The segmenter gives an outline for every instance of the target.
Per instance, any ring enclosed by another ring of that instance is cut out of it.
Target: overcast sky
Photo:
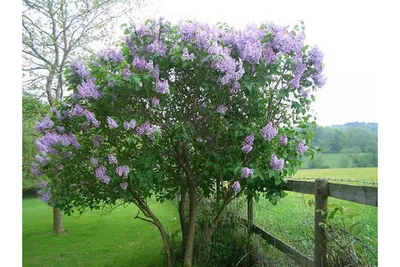
[[[354,1],[287,1],[245,0],[241,1],[217,0],[190,1],[185,0],[153,0],[152,11],[158,16],[163,17],[170,22],[177,22],[181,19],[195,19],[199,21],[212,23],[225,22],[237,28],[243,28],[248,24],[266,21],[272,21],[278,24],[291,26],[303,19],[306,27],[306,44],[317,45],[325,54],[325,68],[324,72],[327,78],[327,84],[316,93],[317,100],[312,107],[317,115],[317,123],[324,126],[355,121],[378,122],[376,99],[377,80],[371,58],[375,55],[371,39],[375,37],[370,33],[374,23],[373,17],[374,11],[372,6],[358,4]]]

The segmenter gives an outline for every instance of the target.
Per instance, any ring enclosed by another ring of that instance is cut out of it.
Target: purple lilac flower
[[[284,53],[296,52],[300,51],[303,45],[304,38],[304,34],[299,34],[295,36],[293,36],[290,32],[285,29],[282,29],[275,33],[275,34],[274,38],[272,42],[272,47]]]
[[[299,155],[303,155],[308,149],[308,146],[304,144],[307,142],[304,140],[302,140],[298,145],[296,148],[296,150],[301,154]]]
[[[185,48],[184,47],[182,56],[188,60],[191,61],[193,61],[195,57],[196,56],[192,53],[189,54],[188,50],[189,49]]]
[[[120,183],[120,185],[121,189],[126,190],[127,190],[128,184],[127,182],[123,182],[125,183]]]
[[[39,168],[39,165],[35,163],[32,163],[31,171],[33,175],[34,174],[36,176],[40,176],[42,173]]]
[[[116,84],[117,83],[113,80],[111,80],[108,82],[108,86],[110,87],[114,87]]]
[[[107,116],[107,123],[109,128],[112,129],[117,128],[118,126],[118,125],[111,117]]]
[[[95,137],[93,141],[93,145],[97,147],[99,147],[104,140],[104,137],[100,135],[95,135]]]
[[[39,155],[35,155],[35,159],[43,166],[50,160],[50,158],[45,156],[43,157]]]
[[[75,116],[83,116],[84,114],[85,109],[84,109],[78,104],[77,103],[74,107],[74,108],[71,112],[72,115]]]
[[[54,126],[54,122],[52,121],[48,115],[47,114],[41,122],[36,122],[35,128],[37,131],[41,131],[43,130],[52,128]]]
[[[90,161],[91,163],[94,167],[98,167],[99,166],[98,159],[93,157],[90,157]]]
[[[240,183],[237,181],[235,181],[232,186],[232,188],[235,192],[236,193],[240,192],[241,188]]]
[[[242,150],[244,153],[248,153],[252,151],[253,147],[250,145],[243,145]]]
[[[276,127],[275,128],[271,121],[261,130],[261,135],[262,135],[264,139],[269,141],[273,139],[278,133],[278,131]]]
[[[82,61],[74,60],[71,63],[71,68],[73,72],[73,73],[77,75],[83,79],[87,78],[90,74],[90,70],[87,69],[85,65]]]
[[[280,145],[285,146],[287,145],[288,141],[288,139],[286,135],[282,135],[281,137],[280,135],[279,143]]]
[[[100,179],[100,181],[106,184],[108,184],[109,183],[111,179],[106,174],[106,168],[103,166],[98,167],[95,171],[95,176]]]
[[[61,126],[56,126],[56,130],[60,133],[64,133],[65,131],[65,127]]]
[[[153,97],[152,100],[152,105],[153,107],[157,107],[159,104],[159,99],[157,97]]]
[[[128,80],[131,75],[131,70],[130,72],[129,68],[125,67],[123,73],[123,78],[124,80]]]
[[[53,107],[51,107],[50,111],[54,114],[57,112],[57,109]]]
[[[223,115],[225,115],[225,114],[228,109],[228,107],[224,105],[221,105],[217,107],[217,112]]]
[[[316,46],[314,46],[309,53],[308,59],[313,65],[315,69],[317,74],[321,73],[322,71],[323,63],[323,59],[324,55],[322,51]]]
[[[322,88],[325,85],[326,81],[326,77],[320,73],[321,74],[315,74],[310,77],[313,79],[313,80],[315,84],[318,88]]]
[[[145,130],[143,126],[142,125],[136,128],[136,132],[139,136],[143,134],[144,134]]]
[[[52,194],[50,192],[46,191],[41,191],[39,192],[40,198],[44,203],[48,203],[51,199],[52,198]]]
[[[120,177],[127,178],[130,171],[129,167],[125,165],[123,166],[119,166],[116,168],[116,172]]]
[[[157,54],[163,56],[165,55],[166,51],[166,45],[159,41],[160,40],[155,39],[154,42],[146,47],[146,51],[152,53]]]
[[[136,69],[141,70],[145,69],[147,65],[147,63],[144,57],[139,57],[136,55],[133,60],[132,64]]]
[[[96,117],[93,113],[86,109],[83,112],[83,113],[88,121],[95,127],[99,127],[100,126],[100,122],[96,119]]]
[[[123,61],[124,59],[122,52],[109,48],[105,48],[107,49],[102,50],[97,53],[97,59],[105,62],[109,62],[111,59],[114,63],[118,63]]]
[[[156,91],[159,93],[164,94],[168,94],[170,92],[169,89],[168,81],[167,80],[161,81],[162,80],[157,80],[156,83]]]
[[[136,125],[136,122],[133,118],[132,120],[128,122],[124,122],[124,128],[125,130],[134,129]]]
[[[242,144],[243,145],[242,150],[245,153],[249,153],[252,149],[254,147],[252,147],[254,140],[254,135],[253,133],[247,136]]]
[[[108,155],[109,164],[117,164],[117,157],[116,159],[115,155],[111,154]]]
[[[299,92],[303,97],[308,98],[310,95],[310,90],[308,89],[304,89],[302,86],[299,91]]]
[[[260,41],[258,40],[254,40],[250,41],[247,41],[244,47],[244,49],[242,55],[242,59],[252,64],[257,64],[262,55],[262,45]]]
[[[253,174],[254,172],[254,170],[247,167],[243,167],[245,168],[242,168],[242,173],[241,177],[243,178],[247,178]]]
[[[269,44],[263,52],[264,57],[266,62],[266,64],[270,64],[274,62],[276,58],[272,48]]]
[[[71,143],[74,147],[75,148],[77,149],[81,147],[81,146],[78,141],[76,137],[73,133],[69,133],[68,136],[69,139]]]
[[[88,98],[96,99],[100,98],[100,94],[98,91],[94,82],[94,79],[88,79],[88,80],[79,84],[77,88],[78,90],[78,94],[79,98],[84,99],[90,99]]]
[[[279,159],[277,157],[274,153],[271,157],[270,162],[270,166],[273,170],[280,171],[282,170],[284,164],[284,160],[283,158]]]
[[[48,183],[48,182],[43,181],[39,181],[38,185],[41,189],[47,187]]]

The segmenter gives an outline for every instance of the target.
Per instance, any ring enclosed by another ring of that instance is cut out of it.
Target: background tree
[[[116,39],[112,35],[119,18],[125,14],[132,15],[143,1],[137,0],[23,0],[22,24],[23,28],[22,34],[23,52],[23,90],[39,96],[45,96],[51,107],[63,98],[65,84],[64,71],[71,58],[78,56],[91,55],[93,45],[100,45],[100,41],[111,42]],[[53,231],[58,232],[63,232],[61,212],[54,207]]]
[[[322,53],[318,48],[304,45],[304,29],[301,25],[289,29],[268,22],[258,27],[253,25],[243,30],[236,30],[224,24],[213,26],[197,22],[181,22],[177,26],[161,20],[149,21],[126,30],[127,37],[120,49],[104,49],[85,63],[75,62],[69,71],[68,80],[73,94],[36,125],[43,134],[37,141],[40,154],[35,163],[35,174],[51,176],[51,182],[42,188],[42,199],[70,214],[75,210],[96,209],[102,204],[114,204],[120,200],[137,205],[147,221],[158,227],[164,243],[168,266],[173,266],[167,233],[162,224],[147,204],[147,199],[154,195],[158,202],[178,198],[185,266],[192,266],[197,216],[197,206],[200,200],[206,198],[214,203],[215,209],[209,216],[202,243],[210,244],[213,231],[218,225],[228,205],[243,194],[267,197],[274,205],[284,193],[285,178],[294,174],[301,163],[302,156],[314,154],[308,147],[312,134],[310,127],[315,124],[315,119],[309,112],[313,92],[324,84]],[[227,185],[216,187],[220,183]]]
[[[36,176],[31,173],[31,165],[37,151],[35,145],[35,140],[39,137],[39,133],[35,129],[35,122],[41,119],[49,110],[49,106],[30,94],[24,93],[22,97],[22,114],[23,118],[22,131],[22,140],[23,144],[22,149],[23,149],[22,154],[23,155],[22,162],[22,168],[23,193],[35,193],[37,188],[38,181]]]

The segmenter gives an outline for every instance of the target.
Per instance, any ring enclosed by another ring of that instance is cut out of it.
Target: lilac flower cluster
[[[268,64],[274,63],[274,62],[276,58],[275,54],[271,46],[272,45],[267,45],[263,51],[263,55],[265,59],[267,65]]]
[[[280,145],[285,146],[287,145],[288,141],[288,139],[286,135],[282,135],[280,138],[279,143]]]
[[[310,95],[310,89],[304,89],[302,86],[299,91],[299,92],[303,97],[308,98]]]
[[[219,105],[221,106],[218,106],[216,110],[217,110],[217,112],[223,115],[225,115],[226,111],[227,113],[228,107],[224,105]]]
[[[118,125],[116,121],[114,120],[109,116],[107,116],[107,122],[109,129],[114,129],[118,127]]]
[[[195,57],[196,56],[192,53],[189,54],[188,50],[189,49],[185,48],[184,47],[182,56],[185,58],[190,61],[194,61]]]
[[[65,131],[65,127],[61,126],[56,126],[56,130],[60,133],[64,133]]]
[[[120,183],[120,188],[124,190],[127,190],[128,184],[127,182],[123,182],[125,183]]]
[[[253,174],[254,172],[254,170],[247,167],[243,167],[245,168],[242,168],[242,172],[241,177],[243,178],[247,178]]]
[[[38,184],[39,188],[43,189],[43,188],[47,187],[48,183],[49,182],[42,181],[42,180],[38,182]]]
[[[274,37],[272,43],[272,47],[275,49],[284,53],[296,52],[300,52],[300,51],[303,46],[303,42],[305,37],[303,33],[300,33],[294,36],[293,35],[292,33],[285,28],[281,28],[277,27],[275,28]]]
[[[98,167],[95,171],[95,176],[100,179],[100,181],[106,184],[109,184],[110,180],[111,180],[109,176],[108,177],[106,173],[107,169],[103,166]]]
[[[73,72],[73,73],[77,75],[83,79],[87,78],[90,74],[90,70],[87,69],[85,65],[82,61],[74,60],[72,60],[71,65],[71,69]]]
[[[299,88],[301,78],[306,69],[306,64],[303,62],[302,61],[301,55],[300,53],[298,57],[297,55],[295,59],[296,63],[295,72],[294,71],[295,76],[290,82],[290,86],[293,88]]]
[[[60,135],[54,132],[46,132],[44,135],[36,140],[35,143],[38,149],[42,155],[51,154],[56,154],[57,152],[54,148],[55,145],[61,145],[66,147],[72,144],[73,148],[79,149],[81,146],[77,140],[76,136],[75,135],[71,133],[65,134]]]
[[[95,135],[95,137],[93,141],[93,145],[96,147],[100,147],[101,143],[104,141],[104,137],[101,135]]]
[[[161,42],[157,39],[155,39],[153,43],[149,45],[147,45],[146,50],[148,52],[156,54],[163,56],[165,55],[167,49],[165,44]]]
[[[133,60],[132,64],[136,69],[141,70],[146,69],[147,65],[147,63],[144,57],[145,56],[139,57],[136,55]]]
[[[127,178],[130,171],[129,167],[125,165],[123,166],[119,166],[116,168],[116,172],[120,177]]]
[[[48,115],[47,114],[41,122],[36,122],[35,128],[37,131],[41,131],[52,128],[54,126],[54,122],[52,121]]]
[[[158,79],[156,82],[156,91],[159,93],[164,94],[168,94],[170,92],[169,89],[168,80],[164,80],[164,81]]]
[[[278,131],[276,127],[271,123],[273,122],[269,122],[261,131],[261,135],[262,135],[264,139],[269,141],[273,139],[278,133]]]
[[[152,107],[157,107],[159,104],[159,99],[157,97],[153,97],[151,103],[152,103]]]
[[[121,51],[117,51],[113,49],[109,48],[102,50],[97,53],[97,59],[101,61],[108,62],[111,60],[115,63],[119,63],[123,61],[124,59],[123,55]]]
[[[309,148],[306,144],[305,146],[306,141],[304,140],[303,140],[297,145],[296,150],[301,154],[299,155],[303,155],[306,151],[308,151]]]
[[[134,129],[136,125],[136,121],[133,119],[132,120],[128,122],[124,122],[124,123],[123,125],[125,130]]]
[[[235,193],[239,193],[241,189],[240,183],[237,181],[235,181],[232,186],[232,190],[233,189]]]
[[[88,79],[88,80],[83,82],[77,86],[78,94],[79,98],[84,99],[90,99],[88,98],[96,99],[100,98],[100,94],[98,91],[94,82],[94,79]]]
[[[99,167],[99,163],[97,158],[91,157],[90,156],[90,161],[93,166],[95,167]]]
[[[40,169],[39,170],[39,165],[35,163],[32,163],[31,171],[33,175],[34,174],[36,176],[40,176],[42,173]]]
[[[111,154],[108,155],[109,164],[117,164],[117,159],[115,155]]]
[[[52,197],[52,194],[50,192],[46,191],[40,191],[39,193],[41,201],[45,203],[51,202],[50,201]]]
[[[99,127],[100,123],[95,117],[95,115],[91,112],[85,109],[84,112],[83,112],[88,121],[95,127]]]
[[[128,67],[125,67],[123,73],[123,78],[124,80],[128,80],[129,78],[132,74]]]
[[[110,80],[108,83],[108,86],[112,88],[115,87],[116,83],[114,80]]]
[[[43,156],[43,157],[39,155],[35,155],[35,159],[43,166],[47,164],[46,163],[51,159],[47,156]]]
[[[252,147],[254,140],[254,135],[253,133],[247,136],[242,144],[243,146],[242,145],[242,150],[244,153],[248,153],[252,151],[253,147]]]
[[[273,170],[280,171],[282,170],[284,164],[284,160],[283,158],[279,159],[277,157],[274,153],[271,157],[270,162],[270,166]]]
[[[316,45],[315,47],[313,47],[309,53],[308,59],[312,64],[314,68],[315,72],[311,77],[316,85],[320,88],[326,83],[326,79],[323,75],[322,73],[323,67],[323,54]]]

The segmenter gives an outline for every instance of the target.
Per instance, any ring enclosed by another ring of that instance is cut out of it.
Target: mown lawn
[[[95,211],[88,212],[79,217],[63,217],[66,233],[59,235],[52,233],[52,209],[37,199],[23,199],[23,266],[57,267],[85,266],[163,266],[162,244],[158,229],[148,223],[134,218],[138,210],[133,204],[126,207],[118,207],[110,213]],[[168,232],[176,231],[179,227],[179,219],[176,212],[176,208],[170,203],[159,204],[154,202],[150,205],[165,226]]]
[[[256,223],[277,237],[285,241],[300,251],[313,257],[313,247],[309,237],[313,235],[312,228],[314,221],[314,196],[292,192],[288,192],[288,195],[284,198],[275,206],[265,199],[261,199],[255,206],[255,213]],[[344,214],[339,214],[334,217],[334,222],[338,223],[344,220],[347,225],[358,224],[358,228],[362,229],[359,234],[373,249],[374,254],[377,255],[377,215],[378,209],[375,207],[344,201],[332,198],[328,198],[328,209],[334,205],[338,205],[344,208]],[[326,169],[300,170],[294,178],[329,178],[359,180],[363,180],[369,182],[377,182],[377,168],[348,168],[344,169]],[[359,183],[344,182],[349,184],[364,185]],[[339,181],[330,181],[334,183]]]

